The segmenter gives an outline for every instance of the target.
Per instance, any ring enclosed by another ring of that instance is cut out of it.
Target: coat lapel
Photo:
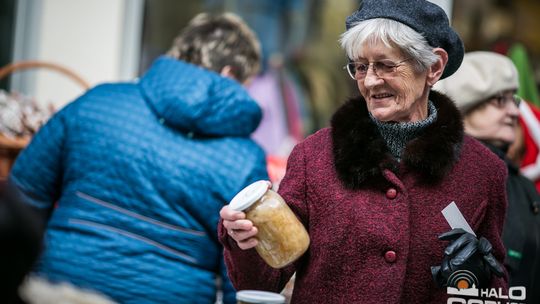
[[[383,170],[388,169],[398,174],[399,165],[391,155],[375,124],[370,119],[365,101],[361,96],[347,101],[334,115],[331,121],[332,131],[334,163],[339,177],[346,187],[352,189],[358,189],[368,185],[378,185],[387,183],[382,174]],[[450,171],[454,163],[458,159],[464,133],[461,116],[454,104],[448,97],[432,90],[428,99],[433,101],[438,113],[436,121],[425,129],[423,134],[412,141],[406,146],[401,162],[410,170],[418,174],[420,181],[424,183],[437,183]]]

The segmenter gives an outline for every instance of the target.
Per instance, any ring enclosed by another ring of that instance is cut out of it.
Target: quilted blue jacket
[[[215,303],[216,283],[223,279],[224,303],[234,303],[234,290],[227,277],[216,232],[220,208],[245,186],[258,179],[267,179],[264,153],[249,137],[260,122],[261,110],[237,82],[196,66],[170,58],[163,57],[158,59],[147,73],[136,83],[105,84],[94,88],[58,112],[35,136],[30,144],[19,156],[11,172],[11,180],[27,195],[29,203],[49,213],[44,252],[36,271],[54,281],[68,281],[80,287],[94,289],[121,303]]]

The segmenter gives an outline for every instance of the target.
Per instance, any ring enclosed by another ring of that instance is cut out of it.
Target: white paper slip
[[[453,200],[449,205],[442,210],[442,213],[448,223],[452,229],[460,228],[476,236],[476,235],[462,214],[457,206]]]

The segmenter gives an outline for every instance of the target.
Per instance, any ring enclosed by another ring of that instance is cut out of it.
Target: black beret
[[[346,19],[346,26],[347,30],[354,26],[357,22],[377,18],[383,18],[395,20],[410,27],[425,37],[428,43],[433,47],[438,47],[442,48],[447,52],[449,57],[448,62],[441,78],[445,78],[453,74],[460,67],[464,54],[464,46],[459,36],[451,27],[447,16],[443,9],[437,5],[431,2],[423,0],[365,0],[361,1],[360,8]]]

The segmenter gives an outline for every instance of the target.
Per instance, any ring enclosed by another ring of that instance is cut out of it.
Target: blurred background
[[[354,81],[350,80],[343,69],[346,59],[338,44],[339,35],[344,31],[344,18],[358,7],[359,0],[0,0],[0,67],[15,63],[31,61],[28,65],[19,66],[0,75],[0,89],[11,94],[21,94],[41,105],[57,110],[92,86],[103,82],[132,81],[147,70],[153,61],[168,50],[174,38],[190,19],[200,12],[207,11],[213,12],[232,11],[243,17],[259,36],[262,43],[264,56],[264,69],[248,90],[264,109],[264,120],[254,136],[270,157],[270,174],[278,176],[283,168],[283,161],[294,144],[306,136],[327,125],[334,110],[349,97],[357,94]],[[435,2],[445,9],[454,27],[462,37],[467,51],[480,50],[493,50],[507,55],[518,44],[521,54],[527,57],[531,81],[537,88],[540,77],[540,37],[535,29],[540,28],[540,1],[512,0],[440,0]]]

